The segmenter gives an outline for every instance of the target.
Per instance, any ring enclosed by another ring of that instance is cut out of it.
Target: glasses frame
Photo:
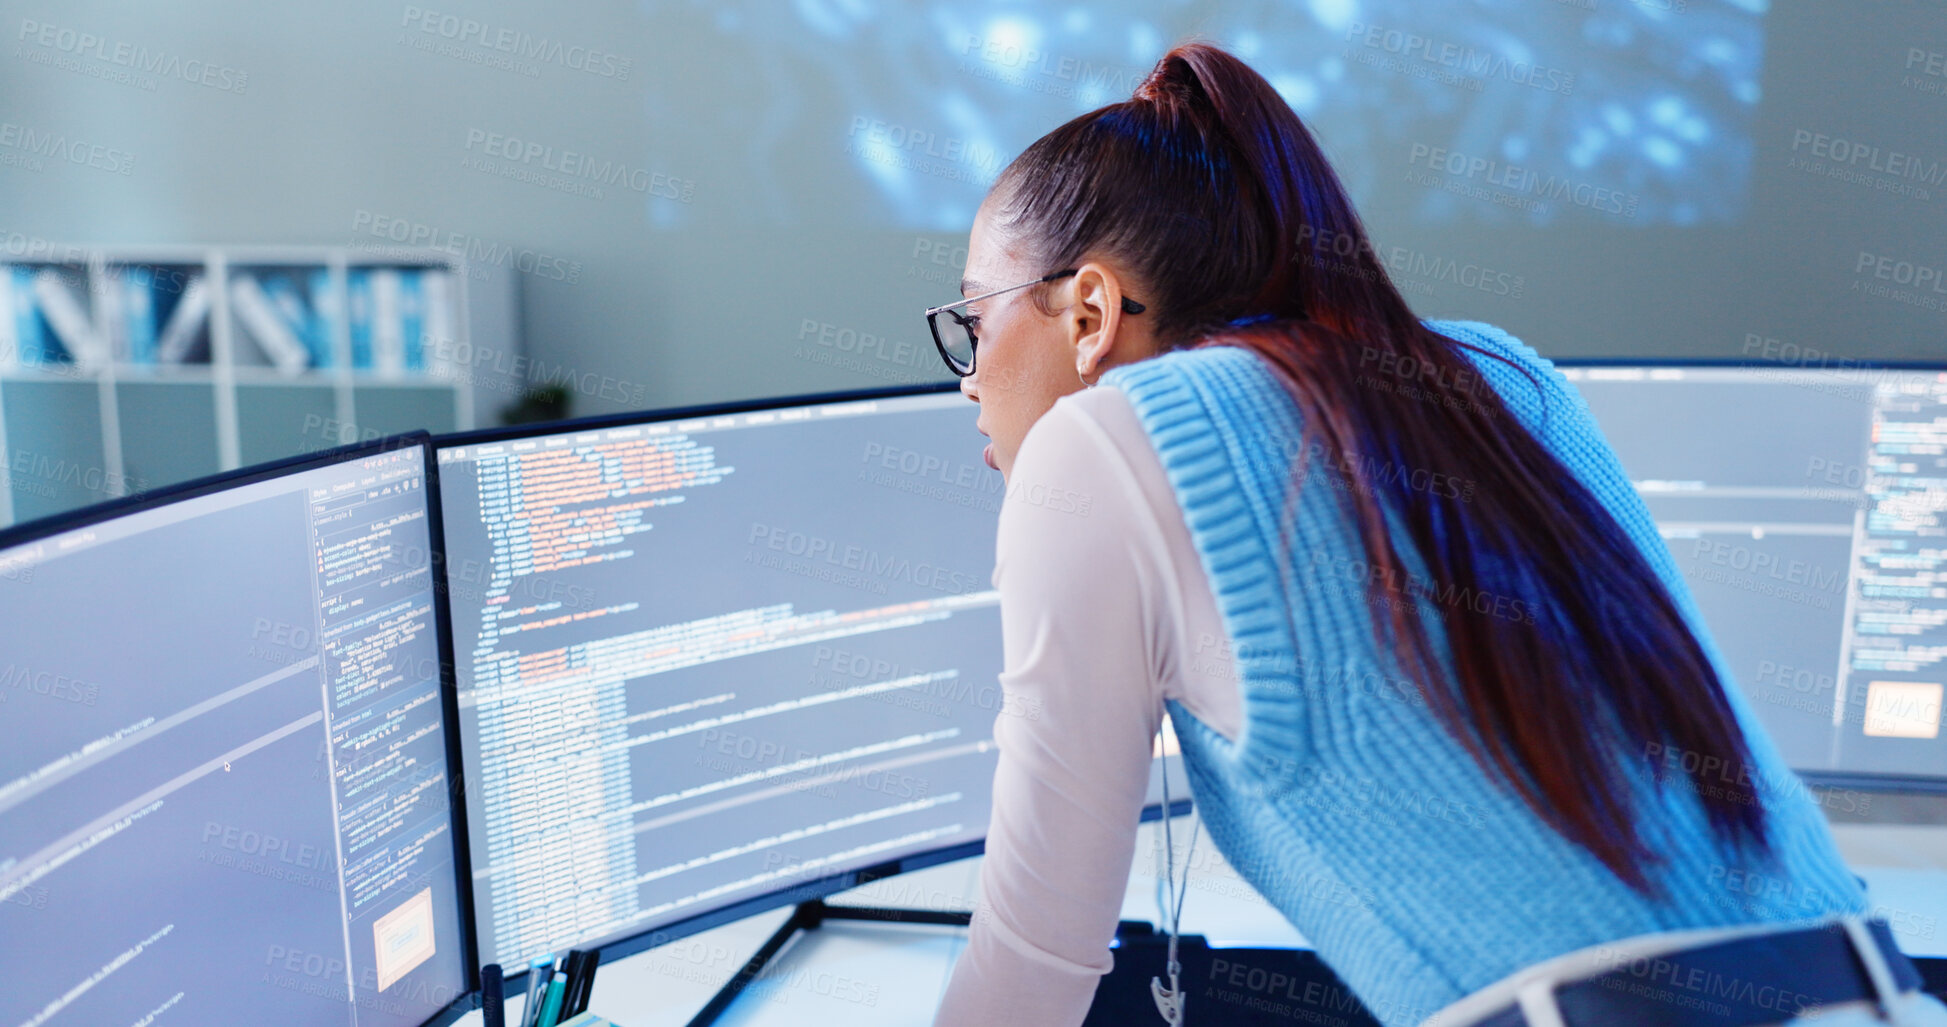
[[[949,304],[928,308],[924,314],[937,349],[943,361],[955,375],[964,378],[974,374],[977,357],[977,339],[967,325],[968,318],[954,312],[955,308],[1021,289],[1054,281],[1077,274],[1079,269],[1071,268],[1048,274],[1034,280],[995,290]],[[941,314],[950,314],[957,326],[967,331],[969,343],[969,358],[964,368],[950,355],[937,320]],[[1143,313],[1146,308],[1144,304],[1125,296],[1121,303],[1121,310],[1131,315]]]

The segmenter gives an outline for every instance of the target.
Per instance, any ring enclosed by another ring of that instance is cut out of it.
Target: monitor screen
[[[0,1024],[256,1023],[406,1027],[449,1020],[470,998],[470,950],[452,808],[431,561],[428,440],[423,436],[283,464],[0,534],[0,869],[0,938],[6,939],[7,985],[0,989]]]
[[[666,940],[706,918],[751,912],[915,854],[969,851],[985,837],[994,764],[993,725],[1004,709],[997,593],[991,581],[1003,478],[980,460],[975,406],[952,390],[622,420],[442,439],[439,466],[465,772],[481,958],[515,968],[538,954],[653,934]]]
[[[1799,369],[1691,365],[1562,367],[1584,398],[1648,507],[1685,578],[1736,682],[1792,767],[1815,780],[1859,777],[1926,787],[1947,782],[1947,742],[1941,736],[1943,687],[1947,685],[1947,369]]]

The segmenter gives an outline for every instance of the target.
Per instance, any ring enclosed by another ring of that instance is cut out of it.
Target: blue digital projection
[[[695,0],[687,5],[656,5],[653,17],[680,17],[708,26],[738,72],[736,89],[750,123],[741,126],[751,212],[794,221],[807,203],[862,224],[962,232],[997,173],[1028,143],[1071,116],[1127,97],[1170,44],[1196,36],[1226,45],[1265,75],[1319,136],[1360,203],[1387,202],[1427,224],[1553,224],[1592,219],[1642,225],[1733,221],[1745,205],[1768,0],[1284,0],[1203,5],[1153,0],[1007,6],[867,0]],[[673,114],[655,127],[680,136],[704,129]],[[844,179],[812,197],[806,180]]]

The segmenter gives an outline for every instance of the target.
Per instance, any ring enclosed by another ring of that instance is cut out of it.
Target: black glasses
[[[1051,273],[1040,278],[926,310],[925,315],[938,351],[953,373],[962,378],[973,374],[978,335],[976,330],[980,320],[977,315],[964,314],[955,309],[965,305],[1009,292],[1061,279],[1078,273],[1078,269],[1068,269]],[[1129,297],[1123,297],[1120,308],[1127,314],[1140,314],[1146,309],[1143,304]],[[950,328],[943,332],[937,320],[943,313],[951,318],[959,330]]]

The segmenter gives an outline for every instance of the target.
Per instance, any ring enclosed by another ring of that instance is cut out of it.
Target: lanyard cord
[[[1162,819],[1166,874],[1159,876],[1159,919],[1163,919],[1167,938],[1166,972],[1169,978],[1169,987],[1165,990],[1160,979],[1153,976],[1151,986],[1152,996],[1164,1021],[1172,1027],[1183,1027],[1185,998],[1179,983],[1181,967],[1178,958],[1178,942],[1183,901],[1187,894],[1188,876],[1200,826],[1200,818],[1193,820],[1191,837],[1186,853],[1186,871],[1182,889],[1177,888],[1174,873],[1174,850],[1172,829],[1173,809],[1170,796],[1167,755],[1161,765],[1163,802]],[[1168,897],[1164,901],[1164,888]]]

